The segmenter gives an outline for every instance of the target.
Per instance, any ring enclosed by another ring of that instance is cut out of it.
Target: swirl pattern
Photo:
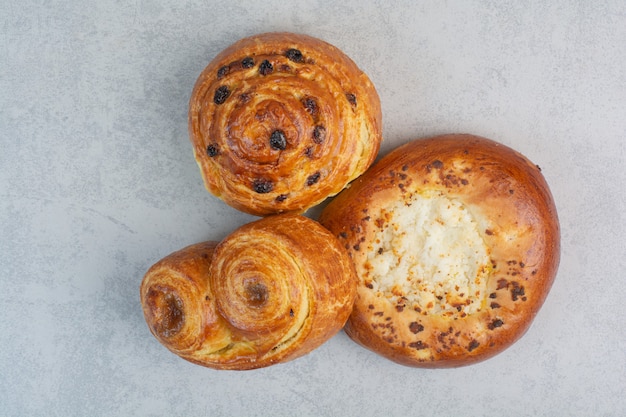
[[[212,368],[237,370],[259,368],[297,358],[318,347],[341,329],[350,315],[356,292],[356,272],[347,253],[330,233],[315,221],[298,215],[284,214],[265,218],[239,228],[218,244],[206,242],[187,247],[161,260],[148,271],[141,285],[141,295],[145,318],[153,334],[168,349],[187,360]]]
[[[287,33],[266,33],[238,41],[218,55],[199,76],[190,99],[189,128],[195,156],[208,190],[235,208],[256,215],[265,215],[283,212],[302,212],[341,190],[370,166],[379,151],[381,136],[381,112],[379,98],[373,84],[352,60],[335,47],[312,37]]]

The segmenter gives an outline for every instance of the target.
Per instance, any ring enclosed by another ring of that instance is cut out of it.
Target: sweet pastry
[[[189,246],[162,259],[148,270],[140,286],[141,301],[146,321],[153,335],[167,348],[184,359],[210,368],[237,370],[258,368],[295,359],[318,347],[340,330],[350,314],[356,291],[356,277],[353,264],[344,249],[333,235],[315,221],[299,215],[285,214],[267,217],[243,226],[232,233],[219,243],[205,242]]]
[[[192,92],[189,108],[189,130],[195,156],[207,189],[230,205],[242,211],[259,216],[285,212],[301,213],[340,191],[352,180],[364,172],[374,160],[380,147],[382,122],[379,98],[373,84],[348,56],[335,47],[321,40],[305,35],[289,33],[265,33],[240,40],[217,55],[199,76]]]
[[[354,310],[344,329],[351,338],[365,347],[401,364],[418,367],[451,367],[465,365],[489,358],[508,347],[526,332],[547,295],[557,271],[560,253],[560,232],[556,209],[548,186],[538,167],[519,153],[503,145],[487,139],[469,135],[447,135],[407,143],[388,154],[325,207],[318,220],[344,244],[354,262],[359,280]]]

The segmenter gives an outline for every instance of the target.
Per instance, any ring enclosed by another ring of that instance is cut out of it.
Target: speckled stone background
[[[338,1],[64,1],[0,2],[0,416],[452,416],[626,416],[626,4],[622,1]],[[251,372],[214,371],[187,363],[167,351],[149,333],[139,305],[138,288],[146,268],[163,256],[192,242],[219,238],[254,218],[234,211],[204,191],[187,135],[186,107],[195,78],[216,53],[242,36],[273,30],[305,32],[343,48],[373,80],[381,96],[384,118],[384,153],[413,138],[449,132],[466,132],[492,137],[522,152],[541,167],[552,189],[562,224],[562,262],[552,291],[528,333],[513,347],[491,360],[469,367],[447,370],[421,370],[399,366],[355,345],[342,332],[311,354],[293,362]]]

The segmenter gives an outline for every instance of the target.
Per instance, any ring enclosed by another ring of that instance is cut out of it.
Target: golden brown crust
[[[558,267],[560,252],[560,235],[558,218],[550,191],[539,169],[519,153],[503,145],[484,138],[468,135],[446,135],[408,143],[392,151],[335,198],[321,213],[320,222],[342,241],[356,265],[359,282],[354,310],[346,326],[348,335],[362,345],[398,363],[419,367],[449,367],[465,365],[489,358],[505,349],[525,333],[548,294]],[[428,313],[426,306],[404,305],[400,298],[387,297],[372,285],[368,264],[377,254],[376,231],[385,227],[384,209],[395,202],[410,204],[412,196],[424,193],[436,193],[461,204],[476,220],[478,232],[488,251],[490,264],[483,299],[471,301],[480,306],[477,311],[441,314]]]
[[[154,336],[171,351],[192,362],[216,369],[240,370],[258,368],[295,359],[318,347],[340,330],[350,314],[356,291],[356,276],[353,265],[346,252],[329,232],[315,221],[299,215],[285,214],[268,217],[242,226],[218,244],[207,242],[189,246],[164,258],[149,269],[142,282],[140,292],[145,318]]]
[[[382,123],[379,98],[373,84],[351,59],[334,46],[310,36],[290,33],[265,33],[240,40],[217,55],[199,76],[192,93],[189,111],[189,130],[194,152],[207,189],[235,208],[256,215],[290,212],[300,213],[342,190],[346,184],[364,172],[374,160],[380,147]]]

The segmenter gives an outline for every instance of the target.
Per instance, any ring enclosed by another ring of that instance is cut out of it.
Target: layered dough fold
[[[192,362],[212,368],[237,370],[259,368],[297,358],[318,347],[340,330],[350,314],[356,291],[356,277],[353,265],[344,249],[332,235],[315,221],[302,216],[285,214],[272,216],[247,224],[236,230],[219,243],[205,242],[189,246],[162,259],[149,269],[141,284],[140,293],[145,318],[153,335],[172,352]]]
[[[332,45],[310,36],[290,33],[265,33],[240,40],[217,55],[198,77],[191,96],[189,110],[189,131],[194,153],[207,189],[230,205],[242,211],[260,216],[285,212],[300,213],[342,190],[349,182],[364,172],[374,160],[380,147],[382,126],[380,101],[373,84],[348,56]]]

